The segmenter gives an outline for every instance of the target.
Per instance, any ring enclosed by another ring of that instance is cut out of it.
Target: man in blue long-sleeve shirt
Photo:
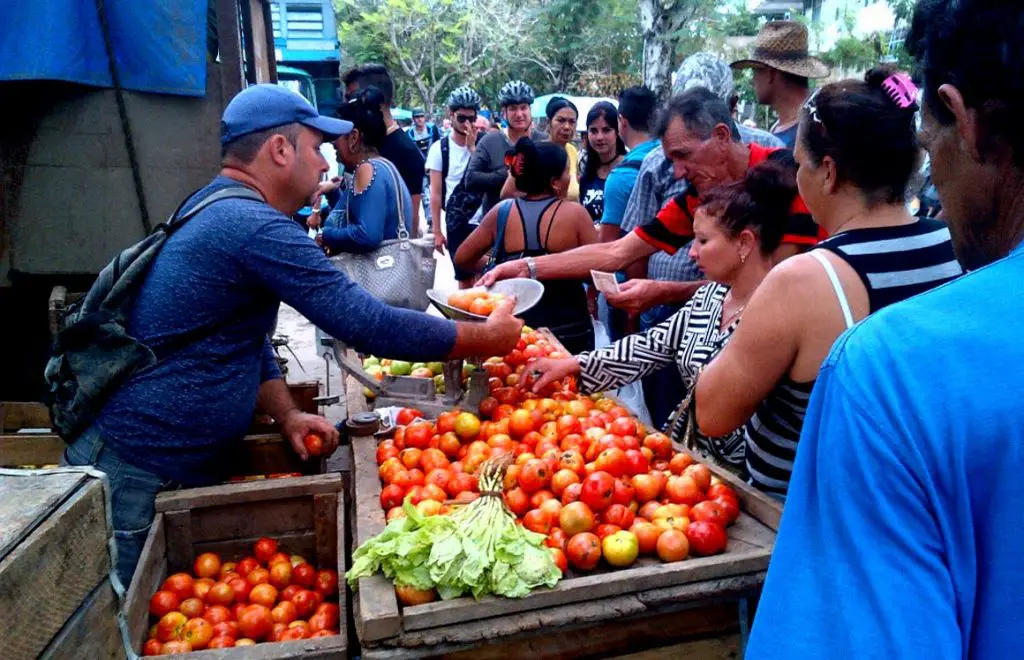
[[[223,168],[219,176],[185,203],[183,212],[214,191],[230,186],[245,186],[260,193],[266,203],[244,199],[221,200],[200,211],[169,238],[138,291],[127,325],[129,333],[164,356],[156,365],[132,375],[106,402],[96,421],[66,452],[65,461],[74,465],[93,464],[108,474],[112,486],[113,520],[119,555],[118,572],[124,582],[129,581],[154,513],[154,497],[159,490],[178,485],[194,486],[215,483],[249,425],[257,404],[281,423],[283,433],[303,459],[308,457],[301,439],[309,432],[323,433],[332,449],[338,433],[324,418],[298,412],[276,365],[267,336],[281,300],[288,303],[328,333],[366,352],[419,360],[510,352],[518,339],[521,322],[510,315],[508,305],[484,324],[462,324],[384,305],[336,269],[291,216],[306,203],[328,165],[318,150],[322,141],[351,131],[350,123],[322,117],[298,95],[275,85],[258,85],[242,91],[226,108],[222,122]]]
[[[1024,107],[1024,5],[1018,0],[920,0],[907,42],[923,76],[922,142],[931,154],[933,179],[943,203],[958,258],[969,274],[872,315],[839,338],[817,378],[803,428],[786,506],[746,656],[750,660],[909,659],[934,660],[1015,658],[1019,651],[1024,590],[1022,512],[1024,505],[1024,345],[1019,337],[1024,317],[1024,135],[1019,126]],[[892,97],[913,112],[913,90],[891,86]]]

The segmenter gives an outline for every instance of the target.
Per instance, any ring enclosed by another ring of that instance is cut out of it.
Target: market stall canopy
[[[133,0],[129,2],[108,2],[104,5],[114,55],[122,87],[135,91],[202,97],[206,93],[208,0]],[[0,81],[29,80],[58,80],[102,87],[112,87],[111,75],[95,0],[49,0],[45,2],[4,2],[4,27],[0,28]]]
[[[391,108],[391,112],[392,116],[395,120],[412,120],[412,112],[408,109],[397,107],[399,108]]]
[[[577,125],[580,130],[585,130],[586,117],[592,107],[597,103],[603,101],[607,101],[613,104],[617,109],[618,105],[617,100],[605,97],[578,96],[562,93],[551,93],[539,97],[535,99],[531,106],[531,113],[534,118],[541,118],[546,117],[546,107],[551,98],[558,96],[564,97],[569,100],[577,107],[579,114]]]

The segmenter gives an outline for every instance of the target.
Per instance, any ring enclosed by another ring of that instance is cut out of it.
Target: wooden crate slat
[[[669,583],[676,584],[703,581],[738,573],[751,572],[766,569],[771,552],[762,548],[712,557],[688,559],[682,562],[650,565],[562,580],[554,588],[536,591],[522,599],[510,599],[486,597],[478,601],[462,599],[432,603],[403,609],[402,625],[405,630],[421,630],[473,620],[566,604],[585,602],[607,597],[629,594]]]
[[[313,513],[312,504],[309,498],[292,497],[287,499],[265,501],[257,503],[226,504],[220,507],[193,510],[192,541],[196,543],[259,536],[272,536],[311,529],[313,525]]]
[[[125,598],[125,611],[130,638],[134,648],[138,650],[142,648],[148,628],[148,606],[150,598],[158,589],[168,574],[166,557],[167,553],[166,534],[164,519],[165,514],[157,513],[152,524],[140,555],[140,560]]]
[[[227,504],[244,504],[319,493],[337,493],[341,484],[340,476],[336,474],[326,474],[312,477],[277,479],[229,484],[175,491],[164,492],[159,495],[156,502],[156,508],[158,512],[180,509],[188,509],[218,507]]]
[[[122,637],[117,623],[118,603],[112,587],[109,581],[104,581],[93,592],[67,622],[41,655],[42,660],[78,660],[82,658],[93,660],[119,660],[127,658]]]
[[[336,492],[332,494],[319,494],[313,495],[313,514],[315,534],[315,558],[317,565],[324,566],[336,564],[338,559],[337,548],[337,539],[339,534],[338,519],[338,496]]]
[[[89,478],[83,473],[66,472],[43,475],[35,477],[13,473],[9,476],[0,475],[0,560],[4,557],[49,516],[58,505],[72,495],[77,488]]]
[[[54,465],[59,463],[66,445],[58,435],[52,434],[5,434],[0,436],[0,466],[47,465]]]
[[[93,480],[81,487],[0,562],[0,593],[21,600],[18,607],[9,608],[4,624],[0,629],[0,646],[6,659],[35,658],[41,652],[83,601],[109,575],[110,567],[104,493],[100,480]],[[25,600],[25,594],[35,595],[29,602]]]
[[[191,511],[187,510],[166,511],[164,518],[167,539],[166,544],[167,568],[170,573],[185,572],[191,573],[191,569],[193,561],[193,520]]]
[[[52,428],[48,409],[44,404],[36,402],[8,402],[0,401],[0,423],[3,431],[15,431],[21,429],[48,429]]]
[[[344,637],[338,636],[282,642],[266,642],[247,647],[220,649],[211,649],[174,656],[183,660],[335,660],[345,657],[346,645]]]

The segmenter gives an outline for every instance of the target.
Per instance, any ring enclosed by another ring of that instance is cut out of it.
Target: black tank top
[[[579,280],[548,280],[544,283],[545,292],[539,304],[523,315],[524,322],[533,327],[548,327],[572,355],[594,349],[594,335],[583,282]],[[504,244],[497,247],[496,262],[500,263],[530,256],[536,257],[551,254],[546,246],[551,232],[557,220],[557,215],[562,201],[553,197],[532,200],[524,199],[506,200],[501,203],[513,205],[518,213],[523,231],[524,249],[514,253],[507,252]],[[544,214],[553,204],[555,208],[545,234],[541,239],[541,227]]]

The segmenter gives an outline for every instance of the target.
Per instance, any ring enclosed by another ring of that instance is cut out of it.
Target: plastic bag
[[[644,400],[642,381],[639,380],[621,388],[615,392],[610,392],[620,399],[647,427],[654,427]],[[607,346],[611,343],[609,334],[605,324],[598,320],[592,320],[594,326],[595,340],[595,349],[599,349]]]

